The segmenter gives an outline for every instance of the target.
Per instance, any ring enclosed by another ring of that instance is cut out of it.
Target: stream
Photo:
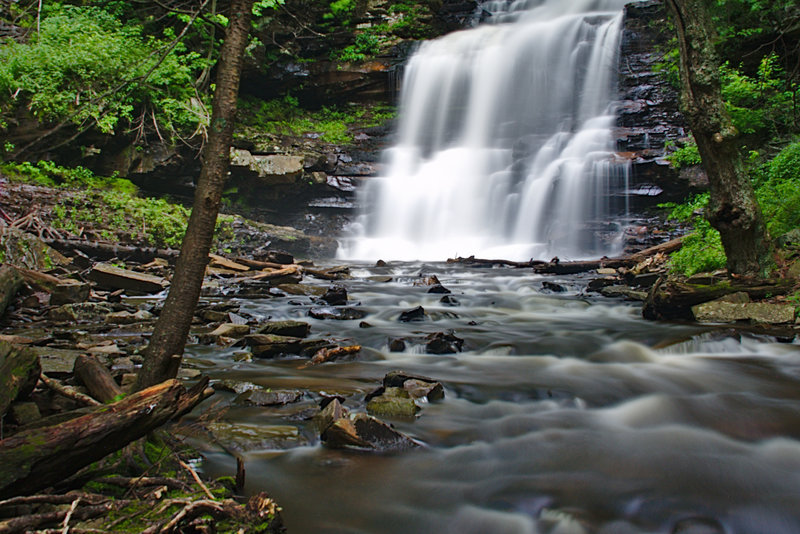
[[[305,391],[303,400],[280,408],[232,406],[218,417],[242,432],[272,436],[244,454],[247,472],[246,494],[267,491],[279,502],[290,534],[321,533],[703,533],[776,534],[800,532],[800,350],[799,343],[736,331],[730,327],[654,323],[641,319],[639,304],[584,293],[586,281],[579,276],[559,277],[533,275],[526,269],[474,268],[438,263],[392,263],[385,267],[354,265],[351,280],[343,281],[352,305],[368,313],[362,320],[317,320],[308,316],[313,297],[291,296],[239,301],[242,311],[261,320],[300,319],[311,323],[311,336],[334,338],[340,343],[364,346],[357,358],[301,368],[307,360],[294,357],[235,362],[233,354],[243,349],[189,345],[187,363],[216,379],[245,381],[275,389],[291,388]],[[445,387],[445,400],[425,405],[416,418],[388,421],[423,445],[417,449],[395,454],[375,454],[327,449],[321,445],[311,418],[322,395],[339,394],[350,412],[364,411],[364,398],[393,369],[438,379]],[[430,355],[413,338],[449,329],[464,340],[463,353]],[[232,475],[236,470],[233,457],[208,442],[203,467],[208,476]],[[460,305],[448,306],[415,282],[434,273]],[[422,305],[427,313],[424,322],[398,322],[400,312]],[[404,352],[389,352],[391,338],[407,339]],[[543,280],[560,284],[567,291],[555,293],[542,287]],[[228,404],[233,394],[220,392],[214,397]],[[325,288],[331,283],[311,281]]]

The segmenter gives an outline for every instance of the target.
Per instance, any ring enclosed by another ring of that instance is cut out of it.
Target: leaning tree
[[[230,165],[230,151],[244,51],[248,41],[253,0],[231,0],[229,21],[217,66],[216,81],[208,139],[201,154],[202,168],[197,184],[192,211],[176,265],[169,293],[155,327],[145,354],[144,364],[138,375],[135,389],[139,390],[176,376],[180,365],[195,308],[200,294],[223,192]]]
[[[727,257],[728,272],[739,274],[763,274],[770,265],[770,248],[765,225],[741,156],[737,132],[726,109],[721,90],[719,56],[715,48],[717,38],[709,8],[710,0],[666,0],[674,15],[680,53],[681,100],[683,110],[695,139],[710,185],[710,200],[706,215],[712,226],[719,231]]]

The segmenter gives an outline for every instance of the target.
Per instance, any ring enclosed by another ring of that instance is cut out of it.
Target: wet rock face
[[[687,194],[704,189],[707,183],[704,173],[690,170],[681,172],[672,168],[666,160],[666,144],[686,138],[689,132],[679,108],[679,91],[668,82],[663,74],[657,71],[657,64],[663,60],[663,51],[667,48],[671,33],[667,25],[667,12],[662,0],[651,0],[626,5],[619,68],[619,83],[620,99],[618,111],[617,146],[622,156],[629,158],[633,164],[633,182],[631,186],[631,199],[633,209],[652,206],[665,201],[681,201]]]

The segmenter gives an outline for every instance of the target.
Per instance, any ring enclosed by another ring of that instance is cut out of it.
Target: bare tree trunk
[[[182,245],[169,294],[150,341],[143,366],[138,376],[136,389],[140,390],[177,375],[193,315],[200,293],[223,191],[230,164],[230,150],[244,50],[248,41],[253,0],[233,0],[227,29],[218,65],[209,137],[202,154],[203,165],[195,194],[193,209]]]
[[[680,70],[682,85],[682,106],[697,144],[710,184],[710,200],[707,217],[712,226],[719,231],[727,257],[728,272],[743,274],[763,274],[770,264],[769,243],[763,219],[739,151],[738,134],[727,112],[722,96],[719,76],[720,60],[714,46],[716,38],[713,22],[707,7],[709,0],[666,0],[674,14],[680,51]]]

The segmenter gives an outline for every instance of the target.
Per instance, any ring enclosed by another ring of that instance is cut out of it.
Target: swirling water
[[[312,323],[312,334],[364,346],[360,358],[301,369],[304,360],[284,359],[234,363],[230,355],[237,350],[191,346],[189,362],[218,379],[240,379],[273,388],[298,388],[307,392],[299,407],[285,409],[231,407],[222,417],[238,426],[273,429],[277,439],[245,453],[248,492],[267,490],[281,503],[290,533],[624,533],[721,532],[728,534],[788,534],[800,530],[800,345],[721,327],[654,323],[640,319],[640,305],[585,295],[580,278],[557,279],[568,291],[554,294],[542,287],[543,278],[520,269],[466,269],[444,264],[392,264],[386,268],[360,267],[345,285],[371,327],[361,328],[358,321],[321,321],[306,316],[314,305],[310,297],[280,297],[242,302],[242,311],[263,319],[299,318]],[[364,411],[364,395],[378,386],[384,374],[395,368],[439,379],[447,391],[444,401],[425,405],[417,418],[391,421],[396,428],[422,442],[423,448],[398,454],[380,455],[328,450],[321,445],[303,407],[313,407],[322,394],[340,393],[351,411]],[[422,345],[411,343],[401,354],[388,351],[389,338],[412,337],[450,329],[465,340],[464,352],[447,355],[426,354]],[[423,274],[436,274],[461,305],[446,306],[425,287],[412,284]],[[236,465],[230,456],[212,448],[203,467],[212,475],[232,474]],[[426,321],[399,323],[399,313],[418,305],[426,308]]]

